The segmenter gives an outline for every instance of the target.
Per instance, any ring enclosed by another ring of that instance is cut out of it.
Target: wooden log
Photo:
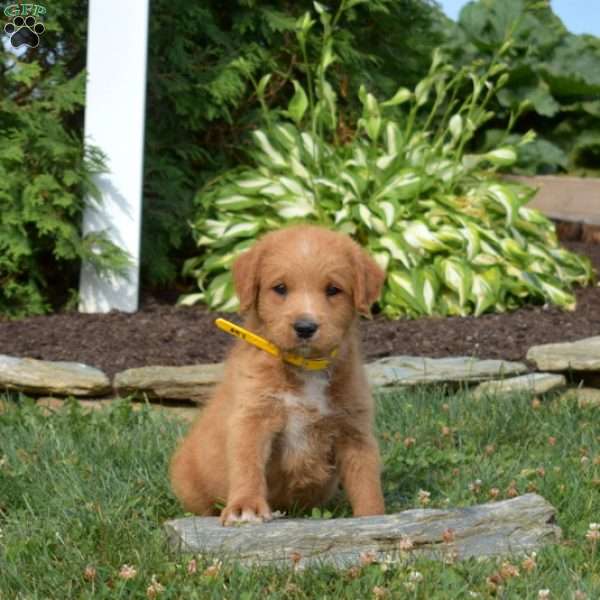
[[[560,528],[554,524],[555,510],[544,498],[535,494],[527,494],[513,499],[456,509],[415,509],[385,516],[318,520],[281,518],[267,523],[255,523],[232,527],[223,527],[216,517],[192,517],[173,520],[164,524],[170,546],[178,552],[205,553],[224,559],[237,561],[244,565],[270,565],[303,567],[324,564],[345,568],[365,561],[390,562],[404,562],[418,556],[444,560],[458,560],[474,557],[487,557],[530,552],[545,544],[559,541],[561,533]]]

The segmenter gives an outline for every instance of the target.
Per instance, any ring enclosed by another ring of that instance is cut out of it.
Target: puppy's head
[[[348,236],[315,226],[300,225],[286,228],[266,235],[235,261],[233,268],[233,276],[241,313],[254,313],[265,336],[284,351],[294,352],[307,356],[321,356],[330,352],[339,345],[352,323],[357,313],[369,315],[371,306],[379,296],[385,275],[372,258]]]

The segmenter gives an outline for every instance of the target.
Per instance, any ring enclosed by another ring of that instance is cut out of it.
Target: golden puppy
[[[272,342],[282,351],[309,358],[335,356],[325,370],[305,370],[238,339],[226,363],[224,380],[173,456],[170,475],[173,489],[187,510],[202,515],[215,514],[216,502],[226,502],[221,514],[221,523],[271,519],[271,509],[308,508],[323,504],[337,491],[340,481],[348,495],[355,516],[382,514],[385,509],[381,490],[379,448],[372,432],[374,407],[361,359],[357,334],[358,314],[367,314],[380,293],[385,273],[350,237],[315,226],[299,225],[269,233],[236,260],[232,273],[246,328]]]

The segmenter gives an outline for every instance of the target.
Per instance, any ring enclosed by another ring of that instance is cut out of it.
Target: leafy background
[[[255,142],[248,165],[225,172],[198,194],[198,214],[193,226],[200,254],[186,262],[184,272],[197,278],[198,292],[183,297],[183,303],[203,302],[215,310],[236,310],[238,306],[230,271],[235,258],[252,244],[258,235],[293,222],[313,222],[348,233],[365,246],[387,273],[380,306],[386,317],[467,315],[510,310],[530,301],[549,302],[571,310],[576,305],[570,287],[594,281],[590,262],[559,247],[553,225],[537,211],[525,207],[535,190],[499,179],[494,170],[514,164],[518,148],[511,145],[498,146],[484,153],[465,152],[475,135],[496,115],[487,107],[502,92],[510,77],[504,59],[514,39],[508,30],[496,54],[480,76],[475,64],[456,69],[438,48],[434,51],[429,72],[412,89],[402,86],[388,100],[380,101],[362,85],[357,93],[362,109],[351,136],[340,136],[339,95],[328,77],[338,60],[335,32],[352,13],[353,0],[344,0],[335,13],[315,2],[316,13],[298,18],[296,35],[304,57],[308,57],[312,31],[322,32],[321,53],[317,60],[305,60],[305,85],[293,79],[294,95],[285,110],[268,107],[265,101],[272,78],[269,73],[256,84],[256,93],[263,107],[265,127],[254,131]],[[536,138],[533,131],[514,142],[522,147]],[[508,129],[519,116],[513,112]]]
[[[314,7],[311,0],[292,2],[268,2],[257,0],[194,3],[183,0],[152,0],[150,25],[146,155],[142,263],[144,280],[151,285],[170,285],[178,276],[183,260],[196,252],[188,223],[197,217],[193,196],[209,181],[222,171],[244,161],[252,130],[263,122],[253,83],[267,73],[274,73],[265,102],[270,107],[286,105],[293,93],[291,79],[303,79],[302,57],[294,31],[297,17]],[[432,49],[444,39],[438,24],[438,10],[431,0],[374,0],[355,7],[353,16],[336,35],[340,59],[335,72],[335,84],[349,100],[343,108],[346,113],[357,112],[354,93],[363,82],[386,95],[396,88],[398,80],[413,84],[428,70]],[[314,36],[309,45],[312,61],[319,53],[319,36]]]
[[[265,101],[269,107],[286,106],[295,91],[291,80],[305,81],[299,46],[293,33],[296,18],[312,7],[312,2],[269,2],[258,0],[192,3],[181,0],[151,0],[145,171],[142,281],[146,287],[190,292],[195,282],[179,277],[185,260],[197,254],[190,224],[202,213],[194,196],[219,174],[246,160],[252,131],[263,124],[255,84],[266,73],[273,73]],[[46,32],[39,47],[14,60],[13,54],[0,47],[0,314],[15,316],[45,312],[74,304],[80,260],[85,257],[96,261],[99,268],[118,269],[125,259],[99,237],[82,240],[79,232],[84,196],[94,194],[91,176],[102,167],[100,155],[83,145],[84,74],[87,1],[55,0],[45,18]],[[597,168],[599,39],[569,34],[549,9],[537,8],[520,28],[509,62],[510,80],[494,111],[496,115],[479,137],[470,141],[471,150],[482,151],[499,145],[499,134],[531,88],[534,100],[513,124],[519,134],[534,126],[539,135],[536,141],[522,150],[519,167],[527,171],[546,172],[571,170],[592,172]],[[362,109],[356,93],[362,84],[377,97],[389,97],[400,84],[412,88],[427,72],[433,47],[444,44],[458,67],[475,56],[486,65],[509,18],[535,5],[527,0],[479,1],[463,12],[457,27],[442,15],[433,0],[374,0],[357,6],[335,39],[339,59],[330,72],[331,83],[338,94],[341,138],[351,138]],[[318,35],[308,42],[309,60],[321,52]]]
[[[514,41],[507,59],[510,76],[508,83],[492,105],[496,118],[478,141],[482,150],[494,146],[502,135],[502,131],[511,111],[522,110],[514,129],[515,133],[523,133],[530,129],[537,131],[537,139],[521,151],[517,172],[547,174],[567,171],[579,175],[600,174],[600,39],[590,35],[574,35],[568,31],[547,2],[536,0],[511,0],[495,1],[483,0],[470,3],[461,11],[457,25],[449,25],[450,34],[446,47],[453,53],[455,64],[466,64],[477,59],[488,65],[514,22],[518,24],[514,30]]]
[[[91,177],[103,169],[102,157],[96,149],[83,147],[83,126],[86,7],[77,2],[64,0],[53,6],[46,25],[43,44],[19,58],[0,46],[0,314],[14,317],[46,312],[54,307],[72,304],[80,260],[86,259],[101,270],[118,270],[126,264],[126,257],[99,233],[82,238],[80,227],[85,195],[97,196]]]

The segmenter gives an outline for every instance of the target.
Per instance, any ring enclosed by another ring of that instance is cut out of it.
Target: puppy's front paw
[[[225,526],[232,525],[239,523],[257,522],[270,521],[273,517],[270,507],[264,499],[257,497],[255,498],[243,498],[228,502],[227,506],[222,510],[220,517],[221,524]]]

